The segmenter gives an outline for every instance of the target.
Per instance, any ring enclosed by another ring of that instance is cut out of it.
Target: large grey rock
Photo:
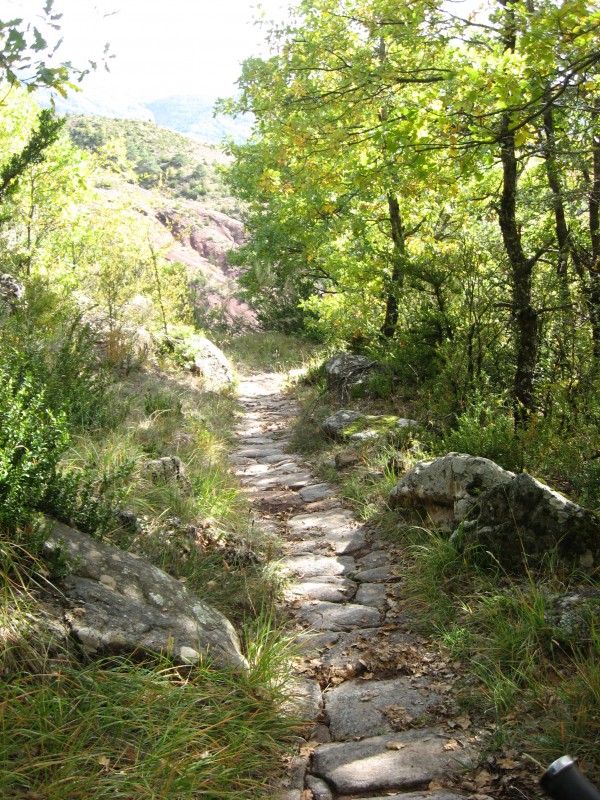
[[[188,337],[178,344],[183,356],[185,365],[192,373],[201,374],[214,388],[222,388],[231,385],[234,380],[233,370],[226,356],[215,344],[205,337],[197,333]]]
[[[118,653],[130,654],[140,651],[167,654],[177,663],[196,663],[204,659],[217,666],[243,670],[247,669],[236,632],[225,616],[189,592],[184,585],[142,558],[97,540],[57,522],[44,544],[45,552],[51,556],[61,552],[66,558],[71,571],[60,587],[71,609],[65,614],[73,634],[89,654]]]
[[[600,524],[596,516],[527,474],[523,473],[488,490],[479,498],[479,513],[476,519],[467,522],[454,538],[461,547],[476,545],[491,553],[504,567],[511,570],[522,568],[525,559],[529,565],[537,566],[555,550],[562,559],[586,571],[593,571],[600,562]]]
[[[391,508],[416,509],[422,510],[435,524],[446,524],[453,526],[464,519],[484,492],[495,486],[509,482],[515,477],[513,473],[503,469],[491,460],[466,454],[450,453],[446,456],[427,462],[420,462],[405,476],[397,484],[390,493],[388,501]]]
[[[22,282],[6,272],[0,275],[0,321],[5,316],[14,312],[25,305],[25,288]]]
[[[359,420],[365,419],[365,415],[357,411],[349,409],[342,409],[327,418],[322,424],[322,432],[334,439],[340,439],[344,438],[344,431]]]
[[[560,638],[564,639],[569,644],[584,645],[592,641],[600,616],[600,589],[593,587],[582,586],[578,590],[556,595],[550,598],[545,615],[547,622],[558,630]]]
[[[347,353],[339,353],[330,358],[324,365],[324,369],[327,385],[329,390],[339,395],[342,400],[351,397],[353,388],[364,384],[375,374],[381,370],[380,364],[366,357]]]
[[[469,753],[465,750],[445,750],[444,746],[450,737],[446,736],[443,729],[432,728],[428,729],[418,729],[364,739],[357,742],[350,742],[325,744],[318,748],[314,755],[312,772],[332,785],[338,794],[358,794],[371,795],[375,792],[412,789],[424,785],[435,779],[457,772],[462,765],[469,762]]]

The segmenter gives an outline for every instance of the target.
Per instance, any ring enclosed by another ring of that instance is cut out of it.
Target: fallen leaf
[[[497,764],[501,769],[511,770],[516,768],[520,766],[520,763],[511,758],[502,758],[497,760]]]
[[[456,750],[459,746],[458,740],[454,739],[449,739],[444,745],[443,747],[444,751],[452,751]]]

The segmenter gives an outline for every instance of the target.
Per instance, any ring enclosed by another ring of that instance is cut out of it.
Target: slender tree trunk
[[[563,200],[563,194],[558,165],[556,159],[556,142],[553,107],[549,105],[544,112],[543,121],[546,140],[544,150],[546,172],[553,199],[556,235],[559,251],[557,266],[557,274],[561,280],[562,285],[568,295],[567,271],[568,259],[570,247],[569,234]]]
[[[512,272],[512,315],[515,332],[516,362],[513,391],[515,428],[524,427],[535,407],[534,378],[537,359],[537,313],[532,303],[532,275],[534,262],[525,256],[516,212],[517,202],[518,166],[514,131],[511,127],[511,114],[507,112],[502,115],[498,138],[503,174],[502,190],[498,212],[500,229]],[[517,34],[514,9],[515,3],[508,0],[498,0],[505,10],[504,17],[503,44],[506,51],[515,51]]]
[[[537,313],[532,304],[532,276],[533,264],[526,256],[523,250],[520,232],[516,217],[516,197],[518,174],[514,132],[510,130],[510,114],[505,114],[502,119],[499,139],[501,147],[501,158],[503,169],[503,185],[499,211],[499,221],[505,249],[512,269],[512,312],[516,338],[516,365],[514,381],[515,423],[517,427],[523,426],[534,409],[534,376],[537,358]]]
[[[600,365],[600,111],[594,110],[592,114],[592,173],[589,200],[589,219],[591,246],[590,281],[589,299],[592,330],[594,361],[596,368]]]
[[[399,316],[399,294],[403,287],[406,258],[405,233],[397,195],[390,191],[387,196],[393,246],[393,265],[387,293],[385,315],[381,331],[386,338],[392,338],[395,334]]]

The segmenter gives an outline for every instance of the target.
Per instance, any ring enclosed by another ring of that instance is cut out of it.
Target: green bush
[[[18,378],[3,366],[0,370],[0,527],[10,534],[26,521],[32,510],[40,504],[55,473],[57,463],[68,442],[67,418],[63,411],[54,412],[48,407],[46,387],[37,383],[31,372],[24,371]]]
[[[522,447],[519,438],[515,432],[512,414],[504,408],[499,401],[483,398],[479,393],[475,393],[467,409],[458,419],[455,428],[442,437],[439,448],[444,452],[460,452],[493,460],[505,469],[519,471],[522,467]]]
[[[56,471],[48,482],[44,495],[40,502],[40,508],[63,522],[91,535],[101,535],[115,529],[118,525],[117,512],[124,495],[124,484],[134,469],[134,463],[126,463],[116,470],[114,474],[104,474],[100,480],[94,478],[91,473],[70,471]]]

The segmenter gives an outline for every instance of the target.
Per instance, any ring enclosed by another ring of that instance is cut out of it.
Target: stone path
[[[295,687],[296,701],[312,728],[309,740],[294,760],[277,800],[351,800],[355,798],[410,800],[455,800],[461,796],[447,788],[472,760],[477,744],[469,733],[470,720],[458,712],[452,699],[452,680],[456,673],[450,661],[435,654],[410,629],[410,616],[402,604],[402,581],[377,533],[358,523],[336,496],[334,488],[317,480],[301,457],[288,451],[290,421],[298,411],[294,400],[281,394],[281,377],[269,374],[244,379],[240,386],[240,400],[245,412],[239,425],[240,447],[230,456],[236,472],[250,496],[260,524],[280,533],[285,542],[286,555],[281,566],[290,578],[285,600],[303,648]]]

